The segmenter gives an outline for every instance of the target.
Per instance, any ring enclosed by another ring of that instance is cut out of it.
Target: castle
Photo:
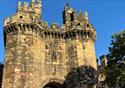
[[[73,8],[70,8],[68,4],[65,5],[63,12],[63,23],[61,28],[55,23],[53,23],[49,28],[47,23],[42,20],[41,22],[42,6],[42,1],[40,0],[33,0],[30,4],[26,2],[24,2],[23,6],[22,4],[19,0],[18,5],[17,12],[11,17],[7,17],[4,22],[4,39],[5,53],[4,70],[3,77],[2,88],[62,88],[58,85],[62,84],[65,79],[65,77],[70,69],[74,67],[81,66],[91,66],[96,69],[97,69],[97,65],[95,52],[94,43],[96,39],[96,33],[95,29],[88,19],[88,15],[86,11],[84,14],[80,11],[77,15]]]

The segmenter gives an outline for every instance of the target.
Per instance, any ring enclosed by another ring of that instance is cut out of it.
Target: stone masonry
[[[40,0],[33,0],[30,4],[26,2],[24,2],[23,6],[22,4],[19,0],[18,5],[17,12],[11,17],[7,17],[4,22],[4,37],[5,55],[4,70],[3,77],[2,88],[49,88],[49,86],[45,87],[47,84],[51,83],[50,85],[62,84],[65,79],[65,77],[70,69],[74,67],[81,66],[89,66],[89,65],[97,69],[96,57],[95,52],[94,44],[96,37],[96,32],[93,26],[88,20],[88,15],[86,11],[84,14],[80,11],[77,15],[73,8],[70,8],[68,4],[64,7],[63,14],[63,23],[61,28],[55,23],[53,23],[49,28],[47,23],[42,20],[41,22],[42,5],[42,1]],[[61,88],[59,87],[54,87],[57,88]]]

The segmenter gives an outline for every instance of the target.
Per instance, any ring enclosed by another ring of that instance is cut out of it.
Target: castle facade
[[[91,66],[97,69],[96,57],[95,52],[94,43],[96,39],[96,33],[95,29],[88,19],[88,15],[86,11],[83,15],[82,11],[77,14],[74,9],[70,8],[68,4],[64,7],[63,14],[63,23],[61,28],[55,23],[53,23],[49,28],[47,23],[42,20],[41,21],[42,7],[42,1],[40,0],[32,0],[30,4],[26,2],[24,2],[23,6],[22,4],[19,0],[18,5],[17,12],[11,17],[7,17],[4,22],[4,39],[5,53],[4,70],[3,77],[2,88],[61,88],[60,86],[64,81],[66,76],[70,69],[75,67],[82,66]]]

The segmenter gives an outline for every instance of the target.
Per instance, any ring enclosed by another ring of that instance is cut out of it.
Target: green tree
[[[109,54],[107,55],[108,63],[106,74],[107,74],[106,78],[106,82],[110,88],[125,88],[125,31],[123,31],[112,35],[111,47],[110,45],[109,50]]]
[[[73,68],[70,70],[66,77],[65,83],[63,83],[67,86],[64,88],[93,88],[94,85],[98,83],[98,76],[97,72],[93,67],[87,66],[80,66],[82,67]]]

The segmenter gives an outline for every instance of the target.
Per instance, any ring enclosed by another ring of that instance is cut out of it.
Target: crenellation
[[[18,12],[20,12],[22,8],[22,4],[21,1],[18,1],[17,13]]]
[[[41,16],[41,0],[40,0],[37,2],[33,1],[30,7],[28,2],[24,2],[24,5],[22,5],[21,1],[18,2],[18,6],[17,11],[12,17],[12,20],[5,19],[5,23],[4,21],[5,26],[8,24],[16,22],[24,23],[28,23],[37,22],[40,20]]]
[[[50,29],[52,29],[54,31],[60,31],[59,28],[58,24],[57,23],[53,23],[52,25],[51,23]]]
[[[50,29],[43,30],[40,28],[35,24],[26,24],[28,23],[21,24],[23,23],[19,24],[21,23],[16,24],[14,23],[9,25],[5,27],[4,26],[4,30],[8,30],[7,31],[5,31],[9,33],[14,31],[15,30],[21,29],[22,30],[23,28],[23,31],[30,31],[30,30],[34,32],[38,33],[38,35],[41,35],[41,32],[46,33],[44,35],[46,36],[45,39],[48,35],[48,37],[57,38],[61,38],[63,35],[64,33],[64,37],[65,39],[69,38],[84,37],[88,39],[88,38],[92,38],[90,39],[95,40],[96,36],[96,32],[94,31],[92,30],[94,29],[88,28],[86,30],[80,29],[79,30],[75,29],[73,31],[73,29],[68,31],[62,32],[64,31],[59,31],[61,30],[57,28],[60,28],[58,26],[54,24],[55,25],[51,25],[54,26]]]
[[[87,23],[88,21],[88,14],[87,10],[84,14],[85,20]]]
[[[22,10],[27,11],[29,6],[28,2],[24,2],[24,7],[23,5],[24,9]]]
[[[10,22],[10,17],[6,17],[4,22],[4,26],[7,26]]]

